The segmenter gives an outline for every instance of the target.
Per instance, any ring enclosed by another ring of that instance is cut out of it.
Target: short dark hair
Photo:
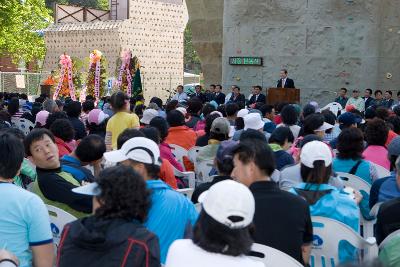
[[[95,197],[103,203],[95,212],[95,216],[104,219],[114,219],[118,218],[128,220],[128,221],[137,220],[142,223],[145,221],[150,205],[150,193],[146,188],[146,184],[142,176],[140,176],[133,168],[126,166],[121,165],[109,168],[108,168],[100,172],[99,176],[96,181],[101,191],[100,195]]]
[[[144,137],[144,134],[138,130],[137,129],[133,129],[127,128],[129,129],[126,129],[118,136],[117,141],[117,149],[121,149],[124,143],[132,138],[137,137]]]
[[[258,85],[254,86],[255,89],[260,89],[258,90],[262,91],[262,87]]]
[[[358,160],[362,158],[362,153],[364,149],[364,139],[363,134],[361,130],[357,128],[352,127],[345,129],[339,134],[337,142],[338,158],[343,159],[349,159]]]
[[[111,96],[111,105],[115,112],[121,111],[124,107],[126,102],[124,101],[129,100],[128,94],[127,96],[124,92],[121,91],[119,91],[115,93]]]
[[[216,85],[214,84],[210,84],[209,88],[210,87],[214,87],[214,89]]]
[[[376,114],[376,117],[381,118],[379,119],[386,120],[389,116],[389,110],[387,108],[383,107],[379,107],[375,110]]]
[[[28,156],[32,156],[32,154],[30,150],[31,145],[35,142],[43,139],[46,134],[55,144],[55,139],[53,134],[47,129],[43,128],[35,128],[27,135],[24,141],[25,153]]]
[[[154,103],[160,108],[162,108],[163,104],[163,103],[162,99],[161,99],[157,97],[153,97],[152,99],[151,97],[150,103]]]
[[[21,167],[22,162],[24,158],[24,147],[22,141],[12,135],[11,133],[4,132],[0,134],[0,176],[3,178],[8,179],[12,178],[16,176]]]
[[[203,106],[202,113],[204,117],[205,117],[211,113],[211,112],[216,111],[216,110],[215,106],[209,103],[207,103]]]
[[[218,222],[209,215],[203,209],[200,213],[199,217],[194,227],[193,236],[193,243],[208,252],[232,256],[238,256],[248,254],[251,250],[251,245],[253,244],[252,235],[252,225],[246,227],[241,229],[232,229]]]
[[[286,75],[288,73],[287,69],[284,68],[280,70],[283,71]]]
[[[346,89],[348,88],[342,88],[339,90],[342,90],[346,92],[346,94],[348,90]]]
[[[82,111],[84,112],[88,112],[94,109],[95,107],[94,101],[90,100],[86,100],[86,101],[82,103]]]
[[[179,103],[177,100],[171,100],[171,101],[167,103],[165,110],[167,114],[172,111],[176,109],[176,108]]]
[[[393,126],[393,130],[396,134],[400,134],[400,118],[398,116],[394,115],[392,116],[391,116],[387,119],[387,123],[389,123]]]
[[[291,143],[295,142],[294,141],[294,137],[292,132],[289,127],[283,127],[283,126],[275,129],[272,133],[268,141],[269,141],[270,144],[274,143],[279,145],[282,146],[284,145],[286,140]]]
[[[143,133],[145,137],[153,141],[157,144],[160,144],[160,138],[159,133],[157,129],[158,128],[152,127],[144,127],[146,128],[141,128],[140,131],[141,132]]]
[[[274,106],[273,105],[265,104],[262,106],[261,106],[260,110],[263,117],[267,116],[266,115],[266,114],[271,113],[272,113],[272,112],[274,108]]]
[[[64,108],[66,108],[66,112],[68,116],[69,117],[74,118],[78,118],[80,115],[82,110],[82,106],[80,102],[78,101],[72,101]]]
[[[68,119],[68,117],[66,113],[62,111],[60,111],[58,112],[50,113],[47,118],[46,121],[46,125],[45,125],[48,130],[54,122],[55,120],[60,119]]]
[[[180,111],[176,110],[171,110],[167,115],[167,120],[171,128],[172,127],[181,126],[185,125],[185,118],[183,114]]]
[[[223,103],[221,106],[220,104],[217,108],[217,112],[218,111],[224,116],[222,117],[226,117],[227,116],[225,108],[225,106]]]
[[[66,142],[70,142],[74,139],[75,131],[71,123],[68,119],[57,119],[57,120],[53,122],[50,128],[50,130],[54,135],[54,136],[59,138]]]
[[[376,117],[376,109],[372,107],[368,107],[365,111],[365,119],[372,119]],[[399,111],[400,113],[400,108]]]
[[[20,99],[24,100],[28,100],[28,98],[27,94],[23,93],[20,94]]]
[[[10,99],[8,104],[7,109],[10,115],[12,116],[19,111],[19,99],[16,97],[14,97]]]
[[[257,167],[268,176],[271,176],[274,171],[276,167],[275,162],[274,155],[271,149],[268,144],[264,141],[259,140],[257,139],[251,140],[247,140],[241,141],[237,147],[232,151],[235,156],[237,155],[239,160],[244,163],[254,162]]]
[[[222,91],[222,85],[218,84],[214,86],[217,87],[219,87]]]
[[[23,142],[25,138],[25,134],[20,129],[16,128],[0,128],[0,134],[6,134],[6,133],[10,134]]]
[[[382,94],[382,91],[380,90],[375,90],[374,94],[375,96],[379,93]]]
[[[301,136],[305,136],[309,134],[314,134],[316,130],[324,124],[325,119],[323,115],[315,113],[310,115],[306,117],[303,124],[303,128],[301,130]]]
[[[252,140],[259,140],[264,142],[267,143],[267,140],[265,135],[259,131],[257,130],[251,129],[247,129],[242,132],[240,136],[240,140],[241,142],[247,140],[251,141]]]
[[[289,126],[294,125],[297,123],[298,117],[299,114],[297,113],[296,108],[292,105],[287,105],[282,109],[281,114],[282,122],[287,125]]]
[[[400,105],[396,105],[395,107],[394,105],[393,112],[398,116],[400,116]]]
[[[239,106],[235,103],[228,103],[228,105],[227,103],[225,107],[226,115],[229,116],[233,116],[238,112],[239,108]]]
[[[160,139],[160,142],[164,142],[168,135],[168,131],[169,127],[167,121],[162,117],[159,116],[155,117],[151,120],[149,125],[156,128],[158,131]]]
[[[236,131],[244,129],[244,119],[241,117],[237,117],[235,120],[235,127]]]
[[[200,112],[202,110],[203,106],[202,102],[198,100],[192,99],[187,102],[188,107],[187,108],[187,112],[190,114],[196,114]]]
[[[336,121],[336,119],[337,119],[335,115],[332,111],[328,110],[323,110],[321,113],[324,117],[326,123],[328,123],[332,125],[335,125]],[[328,133],[331,133],[333,130],[333,128],[329,129],[324,132]]]
[[[206,121],[205,129],[205,133],[209,134],[211,130],[212,124],[215,119],[221,117],[218,114],[214,113],[215,114],[210,114],[206,116],[205,123]]]
[[[96,161],[102,158],[104,153],[106,152],[106,146],[105,142],[103,138],[97,135],[88,135],[81,140],[76,149],[75,152],[76,155],[81,162],[85,162],[87,163],[91,162]]]
[[[392,91],[391,90],[387,90],[386,93],[390,94],[392,97]]]
[[[370,90],[369,88],[364,91],[366,91],[370,92],[368,93],[372,95],[373,92],[371,88]]]
[[[385,146],[388,137],[389,129],[386,124],[382,119],[376,118],[366,123],[367,124],[365,130],[365,136],[366,142],[370,145]]]
[[[316,110],[315,106],[314,106],[310,104],[306,104],[303,108],[303,117],[304,119],[310,115],[315,113],[316,111]]]

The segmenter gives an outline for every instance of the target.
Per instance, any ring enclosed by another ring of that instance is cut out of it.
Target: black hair
[[[393,112],[398,116],[400,116],[400,105],[396,105],[395,107],[394,105]]]
[[[382,94],[382,91],[380,90],[375,90],[374,94],[375,96],[379,93]]]
[[[205,126],[205,133],[209,134],[211,130],[212,124],[215,119],[220,117],[219,114],[213,113],[215,114],[210,114],[206,116],[205,123],[206,121]]]
[[[276,167],[275,163],[274,154],[269,146],[266,141],[262,141],[258,139],[245,139],[240,141],[239,145],[233,150],[233,154],[238,156],[238,159],[242,162],[246,164],[250,162],[254,162],[257,167],[267,176],[271,176],[274,171]]]
[[[176,108],[179,103],[177,100],[170,100],[172,101],[168,102],[165,109],[167,114],[172,111],[176,109]]]
[[[310,115],[304,120],[303,127],[301,130],[301,136],[305,136],[309,134],[314,134],[316,130],[324,124],[325,119],[323,115],[315,113]]]
[[[258,85],[254,86],[255,89],[260,89],[258,90],[262,91],[262,87]]]
[[[86,100],[86,101],[82,103],[82,111],[85,112],[89,112],[95,108],[95,106],[94,101],[90,100]]]
[[[289,127],[277,127],[272,133],[268,141],[269,141],[270,144],[275,143],[281,145],[279,146],[283,146],[285,143],[285,141],[292,143],[294,142],[294,137],[292,132]]]
[[[35,103],[41,103],[41,104],[45,101],[45,97],[44,99],[41,95],[39,98],[38,96],[35,100]]]
[[[265,118],[266,114],[271,113],[272,113],[272,112],[274,108],[274,106],[273,105],[265,104],[259,109],[261,112],[263,118],[264,116]]]
[[[214,89],[216,85],[214,84],[210,84],[209,88],[210,87],[214,87]]]
[[[241,117],[237,117],[235,120],[235,129],[236,131],[244,129],[245,125],[244,124],[244,119]]]
[[[20,94],[20,99],[24,100],[28,100],[28,98],[27,94],[23,93]]]
[[[364,91],[368,91],[371,96],[373,92],[371,88],[370,90],[369,88]]]
[[[282,122],[287,125],[289,126],[294,125],[297,123],[298,117],[299,114],[297,113],[296,108],[292,105],[287,105],[282,109],[281,114]]]
[[[106,118],[104,121],[99,124],[93,123],[94,122],[90,123],[86,120],[86,126],[89,131],[89,134],[93,134],[98,135],[104,138],[106,133],[106,129],[107,123],[109,119],[110,118]]]
[[[5,110],[1,110],[0,113],[0,120],[9,122],[10,124],[11,120],[11,115]]]
[[[14,136],[22,142],[23,142],[25,138],[25,134],[20,129],[16,128],[2,128],[1,130],[0,128],[0,133],[6,134],[6,133],[10,134]]]
[[[94,96],[90,95],[88,95],[85,97],[85,101],[94,101],[95,100]]]
[[[74,139],[75,131],[72,124],[71,123],[68,119],[56,119],[58,120],[54,121],[50,127],[50,131],[54,134],[54,136],[59,138],[66,142],[70,142]]]
[[[336,117],[334,113],[332,111],[328,110],[325,110],[320,113],[324,116],[324,118],[326,123],[328,123],[332,125],[335,125],[336,121]],[[328,134],[332,132],[333,130],[333,128],[326,130],[326,134],[327,132]]]
[[[172,127],[181,126],[185,125],[185,118],[183,114],[180,111],[176,110],[171,110],[167,115],[167,121],[171,128]]]
[[[387,90],[386,93],[390,94],[392,97],[392,91],[391,90]]]
[[[365,112],[365,119],[372,119],[376,117],[376,109],[372,107],[370,107],[366,109]],[[399,107],[399,111],[400,113],[400,109]]]
[[[160,108],[162,108],[163,104],[163,102],[160,98],[156,97],[152,97],[154,98],[151,98],[150,103],[154,103]]]
[[[232,256],[238,256],[247,254],[251,251],[251,247],[254,241],[252,239],[252,225],[246,227],[241,229],[232,229],[218,222],[206,213],[203,208],[194,227],[193,236],[193,243],[208,252]]]
[[[362,158],[362,153],[364,149],[364,139],[363,134],[361,130],[357,128],[352,127],[343,130],[338,136],[337,145],[338,154],[337,157],[341,159],[347,159],[358,160]]]
[[[281,71],[283,71],[286,75],[288,73],[287,69],[281,69]]]
[[[19,111],[19,99],[15,97],[14,97],[10,99],[7,107],[8,113],[12,116]]]
[[[208,103],[204,105],[202,111],[203,116],[205,117],[214,111],[216,111],[216,109],[214,105]]]
[[[367,123],[365,130],[365,139],[369,146],[370,145],[385,146],[388,137],[389,129],[384,121],[378,118],[375,118]]]
[[[239,106],[235,103],[228,103],[228,105],[227,103],[225,107],[226,115],[229,116],[235,116],[233,115],[237,114],[238,110],[239,110]]]
[[[168,135],[168,131],[169,127],[167,121],[162,117],[159,116],[155,117],[151,120],[149,125],[152,127],[155,127],[158,131],[161,143],[164,142]]]
[[[125,142],[135,137],[144,137],[144,134],[138,130],[136,129],[126,129],[118,136],[117,141],[117,149],[121,149],[121,148]]]
[[[221,113],[223,116],[224,117],[226,117],[227,116],[225,108],[225,105],[220,105],[217,107],[217,111]]]
[[[189,100],[187,103],[188,107],[187,108],[187,112],[192,115],[200,113],[201,109],[202,111],[203,106],[202,102],[198,100],[192,99],[194,100]]]
[[[126,100],[129,100],[129,98],[124,92],[120,91],[119,91],[115,93],[111,96],[111,105],[114,111],[117,112],[121,111],[125,106]]]
[[[302,164],[300,168],[302,180],[306,183],[313,184],[327,184],[331,175],[332,171],[332,164],[327,167],[325,166],[325,162],[322,160],[315,160],[313,164],[313,168],[310,168]]]
[[[392,115],[394,116],[390,116],[387,120],[387,123],[389,123],[393,126],[393,130],[396,134],[400,134],[400,118],[398,116]]]
[[[346,92],[346,94],[348,90],[346,89],[348,88],[342,88],[339,90],[342,90]]]
[[[0,151],[3,153],[0,153],[0,176],[3,178],[8,179],[12,178],[16,176],[21,167],[22,162],[24,158],[24,148],[23,144],[21,140],[12,135],[12,133],[2,132],[0,135]]]
[[[66,113],[62,111],[60,111],[58,112],[50,113],[47,118],[45,127],[48,129],[49,129],[54,122],[55,120],[60,119],[68,119],[68,117]]]
[[[234,168],[233,157],[232,151],[230,154],[225,156],[222,161],[219,161],[216,157],[215,160],[215,164],[219,175],[224,176],[230,176]]]
[[[303,109],[303,117],[304,119],[310,115],[315,113],[316,111],[316,110],[315,106],[311,105],[312,104],[308,104],[304,106]]]
[[[212,139],[217,140],[221,142],[229,139],[229,136],[226,134],[217,133],[210,131],[209,139]]]
[[[121,165],[109,168],[108,168],[100,172],[99,176],[96,181],[101,191],[100,195],[96,197],[102,205],[95,211],[95,216],[104,219],[123,219],[128,221],[137,220],[142,223],[145,221],[150,205],[150,193],[146,188],[146,183],[143,178],[133,168]]]
[[[81,103],[78,101],[71,101],[66,107],[66,112],[69,117],[73,118],[77,118],[79,117],[81,113],[82,107]]]
[[[160,144],[160,138],[159,133],[157,129],[158,128],[152,127],[144,127],[146,128],[141,128],[140,131],[141,132],[143,133],[145,137],[153,141],[158,145]]]
[[[317,135],[315,134],[308,134],[310,135],[306,135],[299,143],[299,147],[301,148],[308,143],[314,141],[321,141],[321,142],[324,140]]]
[[[251,129],[247,129],[242,132],[240,136],[240,141],[251,140],[259,140],[267,143],[267,140],[265,135],[259,131],[257,130]]]
[[[138,117],[142,117],[143,115],[143,113],[146,107],[144,106],[146,105],[141,104],[136,106],[135,107],[134,111],[135,113]],[[132,105],[131,107],[133,107]]]
[[[382,120],[386,120],[389,116],[389,110],[387,108],[383,107],[378,107],[375,112],[376,112],[376,117],[382,119]]]
[[[88,135],[81,140],[76,149],[75,152],[76,155],[81,162],[89,163],[90,162],[96,161],[102,158],[104,153],[106,152],[106,147],[105,143],[104,138],[101,137],[97,135]]]
[[[32,154],[30,150],[31,145],[35,142],[43,139],[46,135],[51,139],[53,143],[55,143],[55,139],[53,134],[47,129],[43,128],[35,128],[27,135],[24,141],[25,153],[28,156],[32,156]]]
[[[222,88],[223,90],[222,85],[218,84],[214,86],[216,87],[215,88],[219,87],[222,91]]]

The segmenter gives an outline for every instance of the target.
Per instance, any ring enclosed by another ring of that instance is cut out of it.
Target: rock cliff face
[[[400,83],[400,1],[394,0],[225,0],[222,8],[222,1],[200,0],[187,0],[194,39],[205,69],[206,82],[216,80],[219,66],[217,60],[220,46],[222,49],[222,80],[225,88],[233,84],[238,84],[247,95],[251,85],[260,84],[265,88],[276,86],[276,82],[279,78],[279,69],[285,68],[289,69],[289,76],[294,79],[297,87],[302,89],[301,95],[303,103],[315,99],[323,104],[332,101],[338,88],[342,87],[363,89],[368,88],[398,91]],[[229,56],[255,56],[264,58],[264,67],[232,66],[228,63]],[[387,80],[388,72],[394,76]],[[223,18],[222,29],[219,19]],[[219,42],[221,37],[221,30],[223,43]],[[217,13],[223,11],[223,15]]]

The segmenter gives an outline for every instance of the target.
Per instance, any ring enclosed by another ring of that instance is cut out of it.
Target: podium
[[[293,103],[300,103],[300,89],[294,88],[268,88],[266,94],[267,92],[267,103],[271,105],[275,105],[275,104],[284,102]]]

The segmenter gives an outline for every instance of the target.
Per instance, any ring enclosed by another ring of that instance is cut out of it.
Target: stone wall
[[[396,0],[269,0],[226,0],[224,6],[222,70],[224,88],[237,83],[247,95],[252,85],[261,84],[264,88],[276,86],[276,82],[279,78],[279,70],[286,67],[289,71],[289,76],[295,80],[296,87],[301,88],[302,103],[314,99],[326,103],[333,99],[338,88],[345,87],[352,89],[357,88],[388,89],[397,90],[400,85],[399,73],[400,69],[400,20],[399,15],[400,1]],[[231,56],[256,56],[264,58],[264,67],[229,66],[227,59]],[[386,79],[386,73],[393,73],[393,79]]]
[[[183,32],[185,27],[184,18],[184,6],[180,0],[180,4],[168,3],[164,1],[138,0],[130,0],[130,15],[128,20],[85,23],[63,23],[55,24],[46,30],[45,35],[46,45],[48,50],[45,61],[45,70],[51,70],[57,68],[59,57],[62,53],[66,52],[72,57],[86,58],[94,48],[103,52],[108,61],[108,70],[109,76],[115,76],[116,63],[122,52],[130,49],[133,55],[138,57],[142,66],[141,70],[146,101],[155,95],[165,100],[169,97],[169,89],[175,89],[176,85],[183,83]]]

